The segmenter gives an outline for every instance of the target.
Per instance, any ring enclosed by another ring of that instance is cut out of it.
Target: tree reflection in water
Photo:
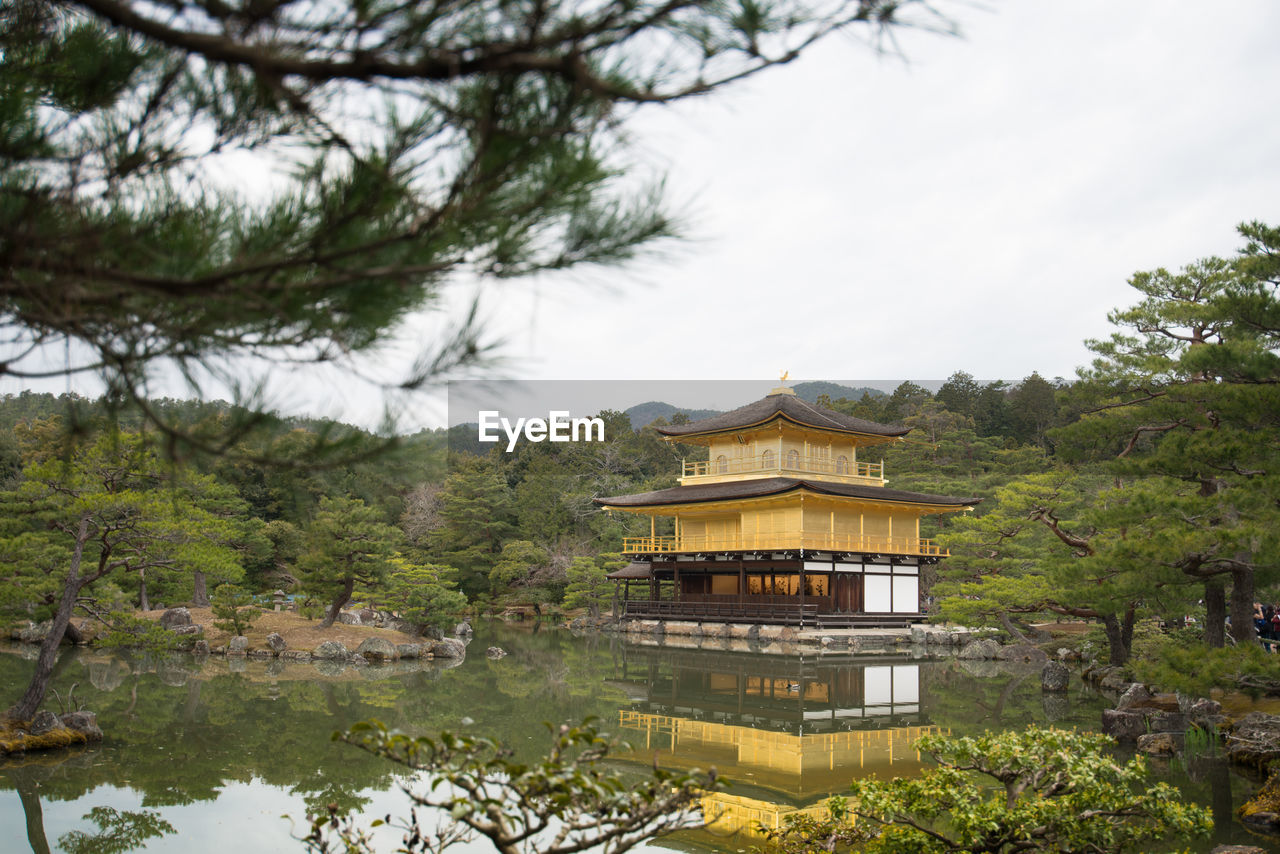
[[[308,812],[397,809],[387,793],[408,776],[400,767],[331,740],[332,732],[371,718],[412,734],[460,729],[507,743],[519,758],[535,759],[545,742],[544,722],[580,721],[594,715],[633,744],[632,762],[651,763],[655,747],[664,762],[706,765],[713,758],[722,775],[738,782],[727,794],[765,812],[808,807],[861,773],[909,773],[916,760],[909,731],[934,727],[960,735],[1036,722],[1096,729],[1104,700],[1074,689],[1066,702],[1046,703],[1033,673],[1002,663],[979,675],[968,662],[898,660],[832,655],[800,657],[628,645],[619,638],[479,623],[470,656],[457,667],[448,662],[402,662],[379,668],[332,667],[324,674],[314,664],[72,653],[61,663],[56,686],[64,696],[73,682],[77,702],[97,712],[108,739],[98,748],[0,761],[0,820],[6,848],[23,849],[21,821],[31,850],[42,853],[76,829],[91,837],[111,830],[79,818],[97,806],[150,814],[178,828],[171,836],[151,837],[150,850],[181,847],[193,822],[201,834],[225,834],[199,843],[215,850],[243,849],[248,833],[288,846],[288,813],[301,828]],[[1200,801],[1222,800],[1221,814],[1248,789],[1249,782],[1199,768],[1179,784]],[[30,664],[18,654],[0,654],[2,684],[23,684]],[[680,843],[704,852],[744,846],[703,833]],[[502,646],[510,655],[490,661],[481,652],[489,645]],[[1240,828],[1225,823],[1222,840]]]

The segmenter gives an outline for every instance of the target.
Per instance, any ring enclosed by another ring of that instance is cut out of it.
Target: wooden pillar
[[[745,568],[745,561],[740,558],[738,562],[739,566],[738,597],[739,603],[745,602],[746,595]]]
[[[800,627],[804,628],[804,621],[805,587],[806,577],[804,564],[802,559],[799,574]]]
[[[681,585],[680,568],[679,563],[676,563],[673,570],[673,601],[680,601],[681,597]]]

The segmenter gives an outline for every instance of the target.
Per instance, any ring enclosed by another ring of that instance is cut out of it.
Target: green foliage
[[[515,540],[505,543],[489,576],[491,594],[498,598],[509,593],[515,602],[522,598],[518,588],[533,588],[545,586],[555,582],[550,556],[547,551],[534,543],[526,540]]]
[[[1108,481],[1094,473],[1050,464],[1042,459],[1047,471],[1013,477],[984,497],[985,513],[955,520],[939,538],[952,552],[941,573],[943,580],[934,588],[943,618],[967,625],[1008,625],[1010,615],[1063,615],[1097,620],[1129,608],[1133,593],[1114,576],[1113,566],[1095,557],[1101,533],[1093,515],[1108,504]]]
[[[454,589],[453,577],[456,573],[452,568],[438,565],[420,565],[411,563],[403,555],[397,554],[391,558],[392,568],[385,591],[378,595],[378,601],[385,607],[392,609],[403,619],[423,627],[429,626],[446,627],[465,611],[467,603],[466,597]]]
[[[855,780],[848,800],[834,800],[828,820],[802,818],[769,835],[785,853],[794,854],[833,850],[826,846],[860,842],[859,850],[874,854],[944,854],[981,851],[996,854],[1027,850],[1121,852],[1171,850],[1189,836],[1207,834],[1212,825],[1207,809],[1185,802],[1173,788],[1163,783],[1152,783],[1142,757],[1123,762],[1112,755],[1113,742],[1105,736],[1042,727],[973,737],[924,736],[916,746],[939,763],[915,779]]]
[[[83,817],[98,826],[97,834],[89,834],[82,831],[71,831],[59,837],[58,846],[68,854],[121,854],[144,846],[145,841],[176,832],[176,828],[153,810],[121,811],[105,806],[96,806]]]
[[[1148,570],[1161,574],[1161,582],[1197,586],[1206,604],[1206,641],[1221,647],[1226,613],[1222,592],[1230,584],[1230,620],[1237,642],[1252,641],[1251,615],[1255,589],[1275,582],[1280,566],[1275,559],[1280,528],[1280,475],[1273,464],[1280,450],[1280,329],[1269,321],[1276,315],[1275,254],[1280,248],[1280,233],[1254,222],[1240,227],[1250,244],[1233,259],[1210,258],[1194,261],[1175,273],[1163,268],[1135,274],[1129,283],[1139,294],[1138,303],[1108,315],[1117,329],[1108,340],[1087,342],[1098,356],[1072,391],[1072,405],[1083,413],[1078,422],[1054,434],[1065,454],[1073,459],[1108,458],[1115,473],[1142,479],[1141,498],[1111,522],[1118,527],[1143,519],[1155,519],[1160,532],[1142,543],[1141,558]]]
[[[430,552],[438,562],[458,568],[460,588],[469,596],[490,591],[489,575],[505,542],[514,531],[514,505],[511,490],[496,465],[488,460],[476,458],[460,458],[455,461],[452,471],[446,479],[440,498],[440,516],[445,524],[432,533],[430,539]]]
[[[390,559],[402,538],[400,531],[381,522],[378,512],[358,499],[343,497],[325,497],[320,502],[316,516],[303,535],[304,550],[298,559],[298,567],[305,588],[318,594],[330,596],[331,603],[323,625],[331,625],[340,610],[351,598],[356,589],[373,590],[384,582],[391,569]]]
[[[505,279],[593,264],[619,264],[678,230],[658,181],[623,173],[627,118],[640,106],[698,96],[782,62],[834,32],[892,26],[918,5],[931,28],[939,19],[923,3],[876,0],[849,5],[790,0],[730,5],[608,1],[588,9],[556,4],[536,12],[499,0],[423,4],[365,0],[227,6],[182,0],[159,7],[130,1],[110,16],[89,5],[14,0],[0,17],[0,238],[7,255],[0,314],[15,356],[5,370],[20,376],[47,369],[37,351],[64,338],[88,355],[63,370],[97,370],[116,399],[142,405],[155,364],[168,362],[195,388],[207,377],[228,380],[245,406],[222,431],[180,431],[151,406],[143,409],[186,452],[222,453],[261,422],[260,380],[278,361],[344,362],[383,343],[411,312],[435,307],[441,289],[453,281]],[[412,388],[480,362],[485,353],[472,318],[433,342],[389,388]],[[277,165],[272,178],[252,187],[225,179],[227,154]]]
[[[606,553],[593,558],[575,556],[567,570],[568,583],[565,590],[564,605],[568,609],[586,608],[591,618],[598,618],[602,610],[610,601],[615,592],[615,584],[606,577],[608,573],[626,566],[626,562],[619,553]]]
[[[300,615],[309,620],[315,620],[320,618],[326,613],[327,609],[324,602],[314,598],[306,597],[301,603],[298,610]]]
[[[165,628],[155,621],[125,613],[113,613],[108,618],[108,631],[94,642],[99,646],[109,648],[123,648],[154,652],[158,652],[190,648],[195,639],[191,636],[180,636]]]
[[[377,720],[359,724],[334,737],[424,775],[424,779],[407,791],[418,808],[404,820],[404,852],[441,852],[475,835],[487,839],[496,851],[507,853],[568,854],[602,845],[602,851],[619,854],[645,841],[677,830],[703,824],[694,809],[703,793],[718,788],[714,773],[666,771],[656,766],[642,779],[623,778],[606,762],[611,746],[590,719],[579,725],[548,726],[552,739],[546,756],[535,762],[517,761],[509,749],[493,741],[444,732],[436,738],[393,733]],[[372,852],[370,836],[353,821],[317,814],[305,842],[310,851]],[[419,809],[427,807],[440,824],[424,822]]]
[[[1184,630],[1172,633],[1151,643],[1143,656],[1134,660],[1132,669],[1136,679],[1192,696],[1208,696],[1214,689],[1239,690],[1255,695],[1280,693],[1280,677],[1277,673],[1275,654],[1267,652],[1260,644],[1254,643],[1217,648],[1206,646],[1200,630]]]
[[[252,624],[263,612],[254,602],[253,596],[241,588],[234,585],[221,585],[215,590],[211,605],[213,614],[217,618],[212,625],[235,636],[245,635]]]

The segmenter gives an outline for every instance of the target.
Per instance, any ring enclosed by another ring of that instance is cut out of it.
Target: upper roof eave
[[[771,394],[759,400],[722,414],[687,424],[656,427],[657,432],[667,438],[677,439],[738,432],[763,426],[777,419],[783,419],[799,426],[817,430],[884,439],[898,438],[907,434],[911,428],[901,425],[885,425],[846,415],[811,404],[791,394]]]

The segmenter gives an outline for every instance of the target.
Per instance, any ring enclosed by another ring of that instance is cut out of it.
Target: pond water
[[[481,623],[464,662],[417,662],[371,667],[94,653],[69,653],[60,664],[55,683],[60,696],[97,712],[107,738],[100,747],[0,761],[0,851],[126,851],[144,844],[147,851],[215,852],[300,851],[307,813],[331,805],[375,815],[408,811],[398,767],[330,739],[333,732],[370,717],[411,733],[460,729],[502,740],[526,759],[546,748],[546,723],[597,717],[632,746],[618,755],[621,767],[649,765],[656,751],[668,766],[714,766],[734,785],[703,806],[721,817],[712,829],[677,834],[651,844],[647,851],[738,852],[756,842],[741,830],[756,821],[774,822],[790,811],[814,808],[854,777],[909,775],[922,766],[910,743],[921,733],[938,730],[961,734],[1040,723],[1096,730],[1105,701],[1076,681],[1067,698],[1041,694],[1037,669],[1002,664],[835,656],[805,657],[638,646],[613,636],[576,636],[564,630]],[[1203,852],[1222,842],[1249,842],[1280,851],[1234,822],[1233,813],[1258,785],[1210,754],[1156,766],[1191,799],[1214,808],[1214,839],[1194,845]],[[98,806],[149,813],[172,825],[173,831],[129,840],[86,817]],[[27,679],[30,651],[14,647],[0,653],[0,682],[11,697]],[[491,644],[508,650],[508,657],[489,661],[482,651]]]

